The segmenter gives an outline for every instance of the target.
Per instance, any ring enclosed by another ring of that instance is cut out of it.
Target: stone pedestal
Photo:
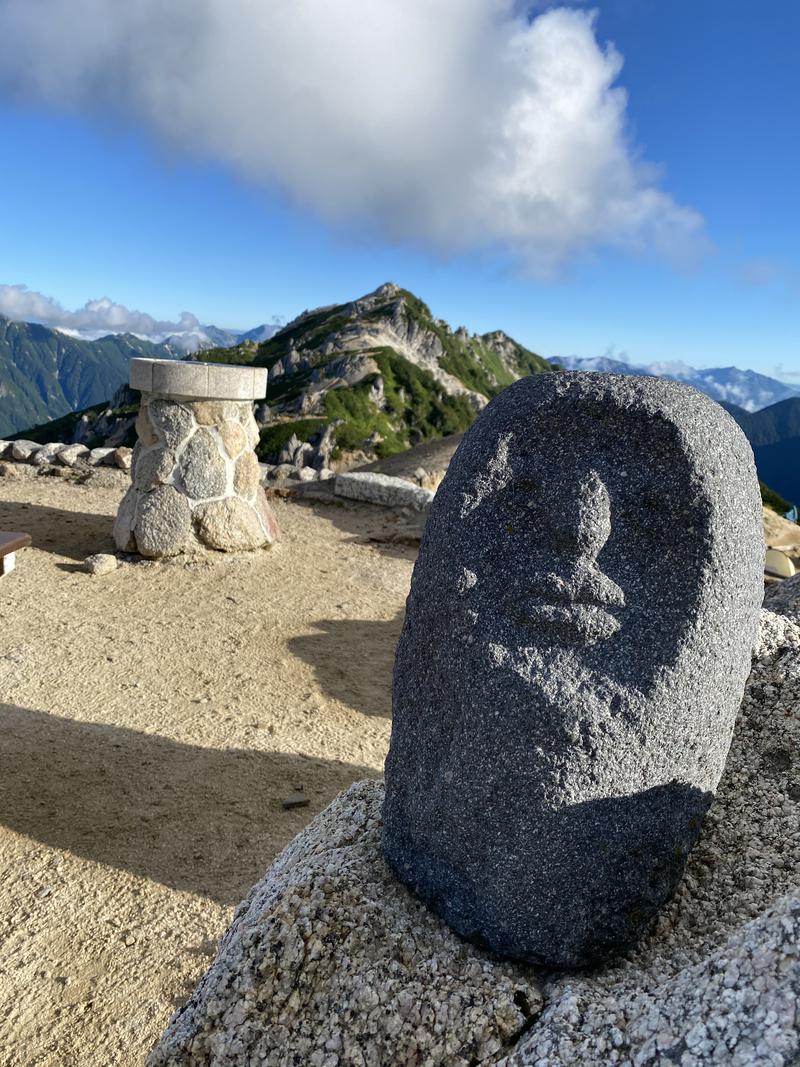
[[[130,387],[143,393],[132,465],[132,484],[120,506],[113,533],[118,549],[156,559],[203,548],[230,552],[262,548],[279,539],[278,527],[259,481],[260,471],[254,449],[259,437],[252,404],[266,395],[267,370],[258,368],[163,360],[131,359]]]

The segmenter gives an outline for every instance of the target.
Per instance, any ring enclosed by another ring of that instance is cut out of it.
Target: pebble
[[[84,570],[91,575],[100,576],[110,573],[117,569],[119,565],[119,561],[115,555],[104,553],[99,553],[87,556],[83,563]]]

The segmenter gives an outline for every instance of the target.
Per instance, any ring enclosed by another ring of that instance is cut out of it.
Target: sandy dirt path
[[[42,476],[0,479],[0,528],[30,531],[35,546],[20,555],[18,570],[0,582],[0,1059],[5,1067],[101,1067],[137,1065],[207,965],[236,904],[285,844],[350,781],[380,774],[388,742],[391,666],[415,554],[412,548],[371,542],[390,522],[378,508],[274,502],[285,540],[272,552],[205,562],[125,565],[110,575],[91,578],[77,566],[88,553],[111,549],[110,527],[123,487],[86,487]],[[298,787],[310,798],[310,807],[285,812],[281,801]]]

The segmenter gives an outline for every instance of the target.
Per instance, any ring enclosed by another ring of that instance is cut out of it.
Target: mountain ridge
[[[269,375],[268,397],[259,414],[267,429],[262,434],[261,454],[272,457],[290,429],[303,441],[314,430],[315,420],[333,423],[338,451],[362,452],[366,461],[396,452],[417,443],[467,429],[477,412],[500,390],[524,374],[551,372],[550,363],[498,330],[483,335],[471,334],[463,327],[454,330],[443,320],[435,318],[423,300],[390,281],[366,295],[346,303],[305,310],[271,338],[258,345],[247,344],[223,351],[226,360],[268,367]],[[197,359],[213,361],[223,355],[218,349],[198,353]]]
[[[800,390],[788,384],[751,370],[741,370],[735,367],[697,369],[683,363],[661,361],[648,364],[634,364],[605,357],[550,357],[550,361],[566,370],[577,370],[635,375],[649,375],[668,378],[691,385],[721,403],[732,403],[746,411],[753,412],[792,397],[800,397]]]
[[[325,438],[334,458],[349,462],[367,462],[423,442],[465,430],[493,395],[524,374],[553,371],[549,363],[499,330],[472,336],[463,326],[456,330],[435,316],[421,299],[390,282],[370,293],[350,302],[306,310],[271,337],[259,342],[249,339],[232,348],[216,348],[193,354],[195,360],[267,366],[269,374],[268,397],[256,410],[262,431],[258,450],[261,458],[277,464],[285,445],[293,437],[304,443]],[[96,445],[113,438],[115,444],[134,443],[133,419],[139,398],[122,388],[111,403],[105,403],[24,432],[34,440],[53,439],[53,433]]]

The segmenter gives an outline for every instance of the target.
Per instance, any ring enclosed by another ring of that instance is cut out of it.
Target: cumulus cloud
[[[18,321],[35,322],[83,337],[95,338],[112,333],[131,333],[147,337],[165,337],[175,333],[197,330],[200,325],[196,316],[184,311],[176,322],[158,320],[143,312],[132,310],[105,297],[89,301],[81,308],[71,311],[52,298],[21,285],[0,285],[0,314]]]
[[[223,162],[248,180],[280,188],[297,203],[333,223],[365,227],[384,240],[417,242],[447,254],[482,248],[505,249],[538,275],[550,275],[594,247],[605,246],[682,256],[701,239],[702,221],[695,211],[676,203],[660,186],[659,173],[641,160],[627,133],[625,91],[615,84],[623,62],[613,46],[599,44],[591,11],[548,7],[531,19],[517,0],[271,0],[138,0],[125,6],[114,0],[4,0],[0,7],[0,92],[14,99],[122,117],[148,129],[175,150]]]

